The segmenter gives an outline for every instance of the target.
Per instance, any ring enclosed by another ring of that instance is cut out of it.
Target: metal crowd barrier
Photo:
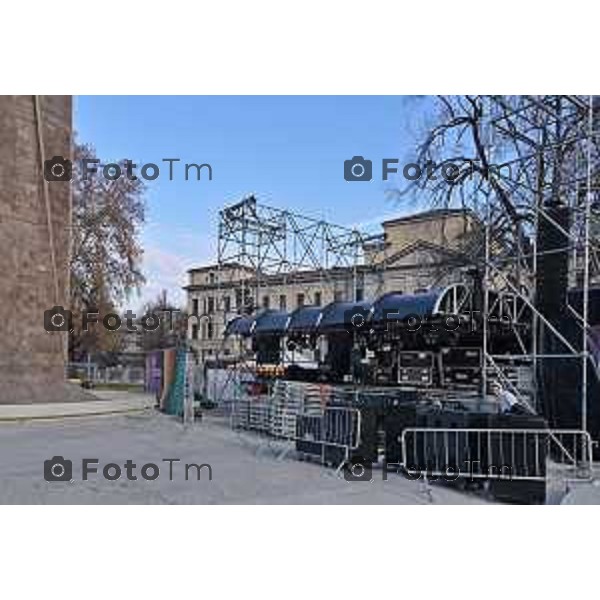
[[[231,417],[231,424],[234,429],[247,430],[266,437],[269,442],[280,442],[285,444],[281,457],[294,448],[300,455],[317,457],[323,462],[335,464],[338,470],[350,459],[351,452],[359,447],[361,438],[361,418],[360,409],[353,407],[327,406],[318,410],[312,409],[307,411],[302,408],[283,408],[272,402],[269,396],[248,398],[236,401]]]
[[[301,413],[296,414],[296,433],[292,440],[297,441],[307,441],[334,447],[346,447],[350,450],[356,450],[360,444],[361,422],[361,416],[359,408],[334,406],[324,408],[320,415]]]
[[[409,474],[440,477],[454,480],[460,477],[511,480],[545,480],[548,469],[551,465],[561,467],[564,479],[590,479],[592,475],[592,441],[588,432],[573,430],[527,429],[469,429],[453,428],[443,429],[421,428],[406,428],[401,435],[403,462],[402,466]]]
[[[245,429],[267,434],[271,432],[272,428],[272,407],[268,396],[256,396],[251,399],[247,398],[239,399],[232,403],[230,416],[231,422],[232,429]]]

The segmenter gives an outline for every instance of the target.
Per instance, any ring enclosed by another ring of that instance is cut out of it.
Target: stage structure
[[[489,190],[486,195],[478,182],[470,205],[484,226],[480,246],[475,246],[467,262],[473,266],[472,297],[481,297],[482,333],[481,394],[485,400],[490,380],[500,380],[526,404],[545,416],[551,427],[588,430],[594,439],[600,439],[600,370],[598,346],[600,321],[600,262],[598,258],[600,155],[597,141],[600,123],[600,98],[572,96],[484,97],[486,117],[477,122],[475,139],[487,158],[483,178]],[[357,289],[364,289],[365,298],[375,299],[381,295],[385,261],[373,261],[385,248],[385,239],[365,237],[360,232],[262,205],[252,196],[221,211],[219,227],[219,258],[220,282],[226,283],[228,274],[234,274],[247,315],[261,309],[261,290],[266,286],[306,285],[307,305],[312,305],[309,282],[317,275],[323,283],[349,280],[353,293],[349,299],[358,303]],[[494,332],[499,318],[513,331],[520,350],[497,353]],[[491,163],[503,167],[493,174],[486,171]],[[270,307],[285,311],[289,307]],[[246,273],[240,282],[239,272]]]
[[[540,470],[523,474],[524,494],[545,498],[547,463],[564,463],[574,468],[568,479],[579,479],[582,465],[591,477],[592,440],[600,441],[600,147],[600,98],[591,96],[468,97],[477,114],[464,127],[473,129],[473,143],[485,161],[479,167],[481,178],[474,181],[470,205],[484,227],[480,246],[475,245],[467,263],[472,267],[471,289],[456,284],[435,297],[431,289],[417,299],[385,294],[383,304],[394,302],[394,308],[414,301],[416,308],[431,300],[431,311],[455,314],[469,304],[478,310],[480,298],[482,335],[467,349],[477,357],[472,368],[482,375],[474,392],[482,406],[459,411],[442,400],[436,404],[429,378],[420,385],[418,402],[429,401],[427,417],[410,408],[418,426],[408,424],[386,403],[398,391],[404,403],[411,390],[396,384],[381,389],[384,419],[398,416],[398,427],[385,425],[385,441],[402,439],[400,463],[407,460],[406,448],[424,447],[425,460],[436,454],[448,465],[448,455],[459,456],[459,436],[471,436],[467,457],[473,448],[483,448],[482,465],[496,455],[516,457],[540,466]],[[301,282],[305,270],[317,270],[323,278],[334,277],[340,267],[350,268],[354,290],[358,289],[357,278],[369,274],[368,240],[341,227],[339,235],[330,236],[327,225],[315,220],[304,226],[286,211],[262,209],[252,197],[222,212],[219,239],[219,264],[247,268],[248,314],[258,306],[262,279],[274,272],[285,281]],[[490,394],[488,383],[500,381],[521,400],[520,411],[507,415],[482,408]],[[370,407],[365,403],[358,406],[365,429],[360,432],[378,457],[377,428],[367,426]],[[513,331],[519,347],[498,352],[498,320]],[[268,401],[278,395],[263,388],[252,394]],[[355,377],[349,393],[370,392]],[[295,423],[302,428],[310,416],[297,410]],[[426,366],[415,361],[400,365],[406,372]],[[431,359],[419,340],[418,361]],[[491,488],[501,495],[507,481],[492,482]],[[382,305],[379,290],[368,295]],[[465,405],[466,393],[459,391],[459,404]],[[288,403],[295,395],[283,392],[282,399]],[[491,174],[490,165],[500,165],[505,168]],[[394,457],[394,449],[385,447],[385,457]],[[427,473],[426,460],[416,471]],[[507,447],[502,441],[508,432],[511,442]],[[441,352],[457,349],[444,343]],[[439,388],[448,389],[444,376]],[[528,481],[538,487],[529,492]],[[240,322],[240,331],[245,331],[246,323]],[[564,444],[567,435],[573,443]]]
[[[250,315],[265,309],[292,310],[295,306],[285,305],[265,306],[261,300],[265,291],[275,300],[288,297],[286,290],[292,289],[296,298],[302,294],[304,305],[326,305],[340,294],[345,301],[353,302],[376,297],[383,292],[387,252],[384,234],[368,235],[354,228],[345,227],[288,210],[264,205],[251,194],[238,203],[226,207],[219,213],[218,236],[218,286],[217,303],[222,302],[222,289],[233,289],[235,294],[235,313]],[[243,378],[243,373],[235,372],[247,364],[241,348],[233,357],[230,353],[226,361],[234,368],[226,380]],[[224,331],[234,312],[231,306],[217,306],[215,311],[221,322],[214,324]],[[217,359],[224,358],[221,352]]]
[[[525,312],[532,325],[532,335],[521,346],[521,354],[495,355],[490,350],[487,330],[483,337],[483,389],[486,394],[486,380],[499,378],[525,402],[532,401],[553,427],[588,429],[597,440],[600,433],[600,375],[597,352],[592,346],[596,334],[592,327],[598,325],[598,309],[591,305],[593,287],[600,285],[599,251],[600,213],[599,195],[600,167],[598,138],[600,125],[600,98],[591,96],[519,96],[509,105],[500,97],[492,99],[492,109],[479,134],[490,162],[501,165],[494,194],[488,195],[481,209],[485,230],[485,244],[483,265],[484,317],[505,297],[511,299],[501,309],[508,323],[521,321]],[[533,375],[530,395],[510,374],[515,372],[515,365],[527,366]],[[511,201],[515,213],[509,215],[502,194]],[[484,328],[489,325],[488,318],[483,319]]]
[[[374,298],[383,291],[383,272],[386,266],[384,234],[366,235],[358,230],[337,225],[287,210],[263,205],[252,195],[238,203],[225,208],[219,213],[218,246],[219,284],[226,284],[230,281],[241,279],[238,293],[247,314],[261,308],[260,291],[268,287],[271,291],[293,285],[295,290],[302,290],[306,296],[305,305],[318,304],[312,292],[317,281],[320,289],[345,287],[347,301],[357,300],[357,290],[365,297]],[[270,308],[288,309],[292,307],[275,306]]]

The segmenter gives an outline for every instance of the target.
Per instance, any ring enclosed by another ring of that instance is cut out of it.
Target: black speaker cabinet
[[[406,428],[417,426],[417,414],[415,405],[407,404],[387,408],[383,421],[383,426],[385,433],[385,460],[389,463],[404,463],[404,457],[402,449],[401,437],[403,432]]]
[[[360,438],[358,446],[355,450],[351,451],[349,458],[351,461],[356,460],[367,463],[376,463],[378,459],[377,427],[378,419],[378,412],[375,408],[364,406],[361,409],[361,417]],[[345,460],[345,451],[344,447],[325,443],[324,452],[324,459],[327,464],[338,465]],[[325,440],[328,442],[342,442],[350,444],[352,440],[348,437],[344,436],[340,439],[339,433],[334,433],[334,426],[333,421],[335,418],[332,413],[326,413],[325,422]]]

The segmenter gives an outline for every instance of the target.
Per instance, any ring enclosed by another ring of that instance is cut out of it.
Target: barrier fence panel
[[[269,434],[272,427],[272,410],[267,396],[254,396],[251,398],[243,398],[238,400],[232,404],[231,421],[232,428],[250,430],[259,433],[264,433]]]
[[[317,412],[312,406],[308,411],[298,402],[295,406],[279,402],[276,395],[270,396],[251,396],[238,400],[233,407],[231,418],[231,424],[234,429],[248,430],[266,436],[270,442],[275,441],[287,444],[281,456],[294,449],[301,455],[316,457],[323,462],[335,464],[339,470],[349,459],[351,452],[359,447],[361,438],[361,417],[359,409],[351,407],[320,407]]]
[[[322,417],[322,436],[324,443],[331,446],[346,447],[350,450],[356,450],[360,442],[361,417],[360,410],[356,408],[344,407],[326,407]]]
[[[592,475],[592,442],[588,432],[572,430],[526,429],[471,429],[451,428],[447,429],[417,428],[407,428],[401,435],[402,445],[403,467],[409,474],[418,474],[455,479],[459,477],[513,480],[546,480],[547,468],[552,464],[562,467],[562,475],[567,479],[590,479]]]

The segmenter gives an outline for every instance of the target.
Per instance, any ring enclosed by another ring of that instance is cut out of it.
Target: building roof
[[[464,216],[475,217],[474,213],[469,209],[465,208],[440,208],[423,211],[381,222],[383,227],[390,225],[409,223],[414,222],[440,219],[449,217]]]
[[[237,262],[229,262],[221,264],[215,263],[212,264],[189,268],[186,273],[199,272],[204,272],[217,271],[227,269],[231,270],[235,269],[239,269],[254,273],[255,269]]]

